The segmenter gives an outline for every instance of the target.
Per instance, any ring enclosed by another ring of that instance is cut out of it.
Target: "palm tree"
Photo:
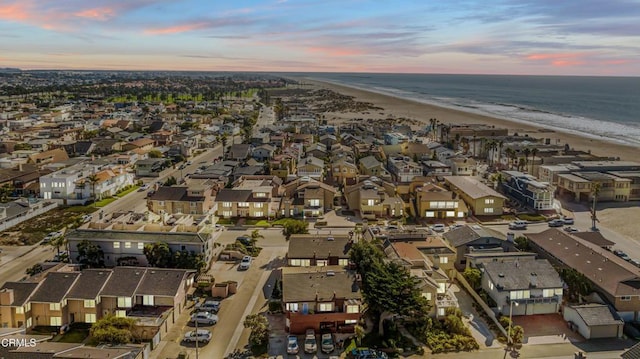
[[[475,159],[476,155],[476,134],[474,130],[473,135],[473,156]]]
[[[526,164],[526,160],[525,159],[521,157],[518,162],[517,164],[517,168],[519,171],[523,169],[524,168]]]
[[[493,164],[492,163],[492,159],[493,155],[492,150],[493,149],[495,145],[495,141],[494,140],[490,140],[486,142],[484,146],[484,150],[486,151],[489,165]]]
[[[523,153],[525,157],[525,161],[524,165],[525,171],[528,164],[528,156],[530,155],[531,151],[529,148],[525,148],[523,151]]]
[[[99,179],[95,173],[87,177],[86,180],[90,182],[92,190],[92,194],[94,207],[97,201],[97,200],[95,192],[95,186]]]
[[[226,152],[226,148],[228,141],[227,135],[228,134],[224,133],[221,138],[223,153],[223,159],[225,156]]]
[[[534,147],[531,151],[532,160],[531,161],[532,166],[531,167],[531,174],[533,174],[535,159],[536,156],[538,152],[538,149]]]
[[[498,162],[500,165],[501,161],[501,156],[504,143],[503,139],[498,142],[498,150],[499,148],[498,155]]]
[[[597,230],[596,223],[598,221],[596,213],[596,208],[598,196],[601,189],[601,183],[596,182],[592,184],[591,189],[591,194],[593,199],[591,211],[592,226],[592,230],[595,231]]]

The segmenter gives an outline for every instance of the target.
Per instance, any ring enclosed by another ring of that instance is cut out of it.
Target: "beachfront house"
[[[448,176],[444,178],[447,186],[455,193],[462,198],[469,208],[471,215],[480,216],[498,216],[503,214],[504,203],[507,198],[484,184],[477,177],[459,176]]]

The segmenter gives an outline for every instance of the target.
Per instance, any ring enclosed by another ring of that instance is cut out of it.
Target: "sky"
[[[640,76],[640,0],[370,0],[68,0],[0,0],[0,67],[18,67],[24,69],[196,70],[209,71],[355,72],[494,74]]]

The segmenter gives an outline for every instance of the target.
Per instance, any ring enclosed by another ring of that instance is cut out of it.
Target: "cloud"
[[[255,21],[247,17],[225,17],[227,18],[204,19],[190,21],[170,26],[160,27],[152,27],[143,30],[144,34],[151,35],[158,35],[175,34],[200,30],[243,26],[252,25]]]
[[[311,53],[321,53],[333,57],[339,57],[352,56],[361,55],[365,53],[361,50],[355,49],[344,48],[336,47],[310,47],[305,50]]]
[[[115,16],[114,10],[110,8],[103,7],[101,8],[95,8],[83,10],[73,14],[78,17],[98,20],[103,21],[111,18]]]

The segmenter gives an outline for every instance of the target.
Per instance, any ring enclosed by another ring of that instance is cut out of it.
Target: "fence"
[[[42,207],[35,210],[31,211],[24,215],[4,222],[0,223],[0,231],[6,230],[27,220],[45,213],[57,207],[58,207],[58,203],[52,202],[47,205],[43,205]]]
[[[508,333],[501,325],[496,317],[494,312],[475,291],[460,272],[455,271],[457,280],[464,288],[473,298],[480,306],[487,315],[496,325],[505,337],[508,337]]]

